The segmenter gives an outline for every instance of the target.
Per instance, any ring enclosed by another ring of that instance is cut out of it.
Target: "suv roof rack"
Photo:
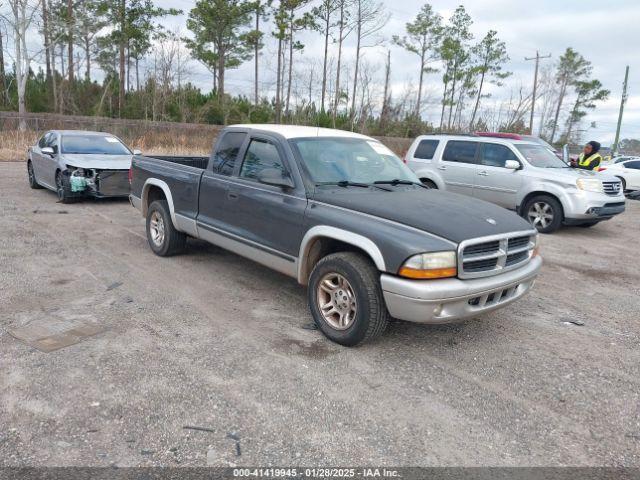
[[[515,140],[523,140],[525,139],[522,135],[514,133],[502,132],[475,132],[474,135],[477,136],[486,137],[501,138]]]

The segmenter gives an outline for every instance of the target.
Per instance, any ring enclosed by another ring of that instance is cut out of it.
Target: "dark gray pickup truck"
[[[217,139],[211,157],[133,157],[131,175],[131,203],[145,215],[150,248],[161,257],[181,252],[188,236],[204,239],[297,279],[300,284],[308,286],[308,301],[315,323],[329,339],[344,345],[354,345],[381,334],[391,318],[424,323],[446,323],[474,316],[505,306],[526,294],[532,286],[542,263],[537,251],[537,233],[526,221],[503,208],[465,196],[429,189],[388,149],[375,139],[348,132],[320,128],[277,125],[238,125],[225,128]]]

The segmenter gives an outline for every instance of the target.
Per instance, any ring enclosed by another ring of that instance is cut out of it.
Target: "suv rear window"
[[[224,175],[231,175],[233,172],[237,156],[247,134],[240,132],[229,132],[224,135],[216,149],[213,159],[213,172]]]
[[[439,144],[439,140],[422,140],[417,147],[414,154],[414,158],[423,159],[433,159],[435,151]]]
[[[451,162],[470,163],[475,163],[475,158],[478,142],[468,141],[455,141],[453,140],[448,142],[443,153],[442,160]]]

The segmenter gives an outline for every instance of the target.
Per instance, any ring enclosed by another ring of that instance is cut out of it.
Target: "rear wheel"
[[[431,180],[427,179],[421,179],[422,184],[427,187],[431,189],[438,189],[437,185]]]
[[[350,252],[342,252],[329,255],[320,260],[311,273],[308,290],[308,299],[311,312],[317,326],[331,341],[347,346],[353,346],[372,339],[383,333],[389,321],[389,314],[385,305],[379,279],[380,273],[370,260],[358,253]]]
[[[172,221],[168,204],[165,200],[156,200],[148,207],[146,226],[148,242],[153,252],[160,256],[171,256],[182,252],[186,245],[186,235],[175,229]]]
[[[528,200],[523,209],[523,215],[540,233],[553,233],[562,225],[563,219],[563,212],[561,204],[555,198],[545,195],[539,195]]]
[[[27,164],[28,178],[30,188],[35,189],[40,189],[42,188],[38,183],[36,179],[35,174],[31,160],[28,160]]]

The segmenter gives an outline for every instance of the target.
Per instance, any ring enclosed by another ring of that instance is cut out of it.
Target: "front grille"
[[[128,177],[128,171],[123,171],[103,170],[97,174],[98,194],[106,196],[124,196],[129,194],[130,188]]]
[[[612,182],[603,182],[603,184],[604,192],[608,195],[613,195],[611,196],[617,195],[620,193],[621,189],[621,182],[619,181],[616,181]]]
[[[520,232],[515,233],[469,240],[465,241],[460,244],[458,255],[458,273],[460,278],[474,278],[494,275],[521,266],[530,260],[536,241],[536,232]]]

